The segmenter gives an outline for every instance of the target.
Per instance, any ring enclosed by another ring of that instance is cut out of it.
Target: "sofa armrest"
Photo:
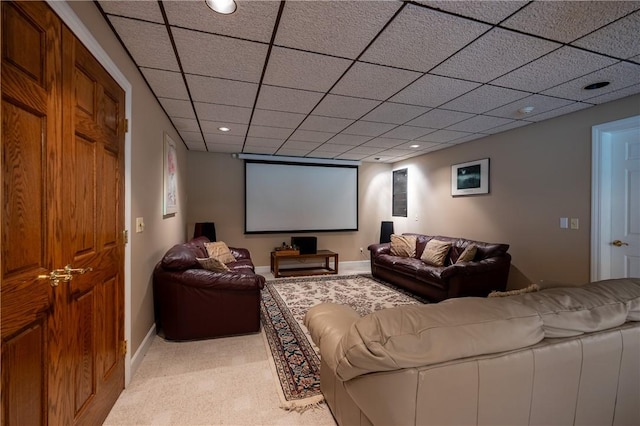
[[[307,311],[304,320],[304,324],[309,331],[313,341],[319,347],[322,360],[335,371],[337,364],[336,353],[336,349],[343,336],[347,334],[352,324],[360,319],[360,315],[353,309],[347,305],[343,305],[332,303],[322,303],[311,308]]]
[[[368,246],[368,250],[369,250],[372,258],[383,254],[390,254],[390,250],[391,244],[389,243],[381,243],[379,244],[372,244]]]
[[[482,297],[486,297],[492,290],[505,291],[510,268],[511,257],[508,253],[502,256],[495,257],[476,262],[464,262],[452,265],[446,268],[441,272],[441,276],[448,284],[448,297],[465,297],[469,296]]]
[[[511,260],[501,257],[496,257],[487,259],[479,261],[461,262],[446,267],[441,271],[440,276],[444,279],[448,279],[456,275],[473,275],[503,267],[505,263],[509,264]]]
[[[251,259],[249,250],[244,248],[241,248],[229,247],[229,251],[230,250],[232,255],[237,259],[235,260],[247,259]]]

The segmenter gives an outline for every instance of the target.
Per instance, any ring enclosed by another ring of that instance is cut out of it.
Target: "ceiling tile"
[[[180,135],[185,143],[204,143],[204,140],[202,135],[200,131],[195,132],[183,131],[179,131]]]
[[[418,141],[425,142],[442,143],[452,141],[463,137],[468,136],[468,132],[449,130],[439,130],[429,134],[418,139]]]
[[[529,4],[519,12],[505,21],[502,25],[516,30],[567,43],[585,35],[639,8],[640,3],[631,1],[536,1]]]
[[[188,100],[189,96],[181,74],[177,72],[168,71],[145,68],[141,68],[141,71],[156,96],[160,97],[176,99]]]
[[[453,124],[467,119],[473,117],[473,114],[455,111],[450,111],[439,109],[434,109],[406,124],[413,126],[435,129],[447,127]]]
[[[474,140],[484,137],[488,136],[485,134],[475,133],[477,134],[471,134],[462,138],[450,142],[450,144],[454,144],[456,145]]]
[[[484,85],[444,105],[443,108],[459,111],[474,113],[482,113],[514,101],[525,97],[529,95],[528,93],[489,85]]]
[[[302,113],[309,113],[324,95],[322,93],[292,89],[263,85],[256,105],[257,108],[274,110],[287,112]]]
[[[340,153],[336,153],[326,152],[314,150],[308,154],[308,158],[314,158],[331,159],[335,158]]]
[[[372,99],[385,100],[400,90],[420,76],[420,74],[415,72],[397,69],[359,62],[356,62],[336,85],[331,91],[331,93],[358,97],[364,97]]]
[[[283,141],[293,133],[293,129],[280,128],[276,127],[257,126],[252,124],[248,132],[248,136],[255,137],[267,138],[280,139]]]
[[[488,129],[507,124],[513,121],[513,120],[505,118],[479,115],[462,122],[455,124],[447,128],[449,130],[454,130],[472,133],[477,132],[481,132]],[[426,136],[431,137],[431,134]]]
[[[361,57],[363,61],[426,72],[443,61],[486,31],[490,29],[488,25],[461,18],[408,3],[402,11],[380,35]]]
[[[333,133],[323,132],[303,130],[298,129],[290,136],[290,140],[304,141],[313,142],[321,142],[319,143],[325,142],[331,138],[335,134]]]
[[[246,141],[246,145],[257,146],[272,147],[279,148],[284,142],[284,140],[280,139],[263,138],[247,136]]]
[[[399,146],[404,144],[409,141],[405,140],[378,137],[367,142],[362,145],[363,146],[375,147],[382,148],[391,148]]]
[[[349,60],[279,47],[274,47],[271,52],[264,80],[264,84],[317,91],[328,91],[353,62]]]
[[[239,153],[242,149],[242,144],[232,144],[212,143],[206,142],[207,150],[211,152],[226,153]]]
[[[186,76],[188,85],[194,101],[198,101],[236,106],[250,107],[254,104],[258,88],[258,84],[208,77],[197,76],[188,74]]]
[[[129,1],[99,1],[98,3],[105,13],[154,22],[164,24],[164,20],[157,2]]]
[[[303,149],[284,148],[280,148],[276,153],[277,155],[286,156],[292,156],[303,157],[309,154],[309,150]]]
[[[165,25],[145,22],[121,17],[109,16],[110,21],[125,45],[133,57],[138,66],[175,71],[179,71],[179,66],[172,49],[168,48],[171,44]]]
[[[192,151],[200,151],[205,152],[207,151],[206,144],[203,142],[189,142],[185,141],[185,145],[186,144],[188,149]]]
[[[217,144],[238,145],[241,147],[244,142],[244,138],[245,137],[241,136],[222,134],[220,132],[216,133],[205,133],[204,135],[205,141],[209,147],[213,144]]]
[[[290,140],[285,143],[282,147],[282,149],[300,149],[305,150],[308,152],[313,150],[317,148],[322,143],[318,142],[312,142],[298,141]]]
[[[479,1],[475,0],[469,1],[454,1],[448,0],[442,1],[420,0],[419,3],[439,9],[493,24],[497,24],[529,2],[527,1],[518,1],[514,0],[498,1]]]
[[[519,112],[519,109],[526,107],[535,107],[533,112],[537,114],[571,104],[574,101],[541,95],[531,95],[531,96],[524,98],[503,106],[490,111],[486,113],[488,115],[514,119],[527,119],[527,116],[532,114]]]
[[[378,153],[382,151],[383,150],[382,148],[366,146],[359,146],[351,149],[348,153],[351,154],[366,154],[370,155]]]
[[[255,146],[253,145],[245,145],[243,151],[245,153],[257,154],[272,155],[277,151],[278,147]]]
[[[597,54],[587,52],[571,47],[565,46],[537,60],[491,82],[495,85],[534,92],[539,92],[571,79],[613,64],[616,60]]]
[[[428,129],[424,127],[417,127],[404,125],[395,128],[383,134],[384,138],[404,139],[409,140],[414,139],[429,133],[433,131],[433,129]]]
[[[163,98],[157,98],[165,110],[167,114],[171,117],[184,118],[196,119],[195,113],[192,105],[190,101],[184,100],[171,99]]]
[[[375,36],[401,5],[400,3],[384,1],[367,2],[347,1],[333,1],[301,2],[286,2],[274,44],[355,59]]]
[[[194,104],[199,119],[202,120],[218,121],[228,123],[242,123],[246,124],[249,123],[251,112],[251,108],[238,107],[206,103],[196,102]]]
[[[192,119],[172,117],[172,121],[178,131],[200,132],[200,128],[197,119]]]
[[[640,12],[635,13],[610,24],[605,27],[578,40],[571,44],[598,52],[624,59],[640,54],[640,43],[638,40],[640,32]]]
[[[179,56],[185,73],[231,79],[258,83],[260,79],[268,47],[266,44],[242,40],[172,27],[173,34]]]
[[[402,124],[428,111],[430,109],[424,107],[388,102],[384,102],[375,109],[362,118],[363,120],[397,124]]]
[[[353,146],[359,145],[371,139],[371,136],[355,135],[341,133],[336,135],[328,142],[332,144]]]
[[[593,105],[586,103],[578,102],[573,103],[573,104],[550,111],[529,117],[526,119],[535,122],[537,122],[559,116],[577,111],[591,107]]]
[[[533,123],[530,122],[521,120],[517,120],[510,123],[485,130],[484,132],[488,134],[494,134],[509,130],[516,128],[522,127]]]
[[[560,47],[559,44],[507,30],[499,28],[494,28],[434,69],[433,73],[445,76],[482,82],[488,82],[533,60]]]
[[[243,137],[246,135],[248,126],[245,124],[236,124],[230,125],[225,122],[200,120],[200,122],[203,133],[208,134],[215,134],[226,135],[239,136]],[[227,132],[223,132],[218,129],[221,127],[228,127],[230,130]]]
[[[582,100],[617,90],[640,83],[640,65],[623,62],[619,63],[552,88],[543,92],[545,95],[557,96],[569,99],[578,100]],[[609,85],[600,89],[588,91],[583,89],[585,86],[599,81],[610,81]]]
[[[320,116],[311,115],[306,118],[306,120],[300,125],[300,129],[306,130],[310,130],[332,132],[340,132],[351,124],[353,120],[337,118],[333,118]]]
[[[304,119],[305,119],[306,115],[287,112],[274,111],[255,109],[252,120],[252,124],[274,127],[280,127],[293,129],[297,128]]]
[[[633,85],[622,89],[605,94],[586,99],[586,101],[590,103],[599,104],[611,101],[636,94],[640,92],[640,85]]]
[[[368,156],[366,155],[368,154],[362,154],[347,152],[348,153],[340,154],[341,155],[335,157],[336,159],[351,160],[352,160],[356,161],[361,160]]]
[[[369,136],[375,137],[380,135],[390,130],[396,126],[392,124],[371,122],[365,121],[357,121],[342,132],[346,134]]]
[[[171,25],[240,38],[269,43],[279,8],[279,2],[263,1],[240,1],[236,10],[233,14],[225,15],[217,13],[208,8],[204,1],[163,1],[169,24]]]
[[[330,152],[335,154],[339,154],[347,151],[351,149],[355,145],[341,145],[329,143],[324,143],[316,148],[313,152]]]
[[[465,81],[430,74],[426,74],[391,98],[391,101],[423,106],[436,107],[441,105],[459,96],[480,86],[480,83]]]
[[[380,101],[371,100],[328,94],[314,110],[314,114],[332,117],[355,119],[359,118],[380,104]]]

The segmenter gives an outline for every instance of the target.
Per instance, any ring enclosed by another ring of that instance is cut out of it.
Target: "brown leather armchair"
[[[167,340],[193,340],[258,332],[260,328],[260,296],[265,280],[263,276],[255,274],[249,251],[242,248],[229,248],[236,261],[228,264],[230,272],[219,272],[203,269],[195,258],[208,257],[204,243],[209,242],[208,237],[198,237],[187,243],[176,245],[169,250],[155,267],[153,275],[153,285],[156,325]]]

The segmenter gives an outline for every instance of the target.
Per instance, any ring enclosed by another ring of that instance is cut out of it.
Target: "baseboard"
[[[131,360],[131,372],[130,377],[134,376],[142,361],[144,357],[148,351],[151,345],[156,334],[156,326],[154,322],[143,340],[137,351],[132,355]]]

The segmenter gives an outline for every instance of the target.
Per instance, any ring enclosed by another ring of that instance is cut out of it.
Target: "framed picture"
[[[458,164],[451,166],[451,190],[452,196],[461,196],[481,194],[485,194],[489,193],[489,158]]]
[[[177,180],[177,160],[176,145],[175,143],[168,134],[164,133],[164,166],[163,170],[164,180],[164,188],[163,192],[164,196],[163,209],[163,216],[173,215],[178,211],[177,202],[178,191]]]

